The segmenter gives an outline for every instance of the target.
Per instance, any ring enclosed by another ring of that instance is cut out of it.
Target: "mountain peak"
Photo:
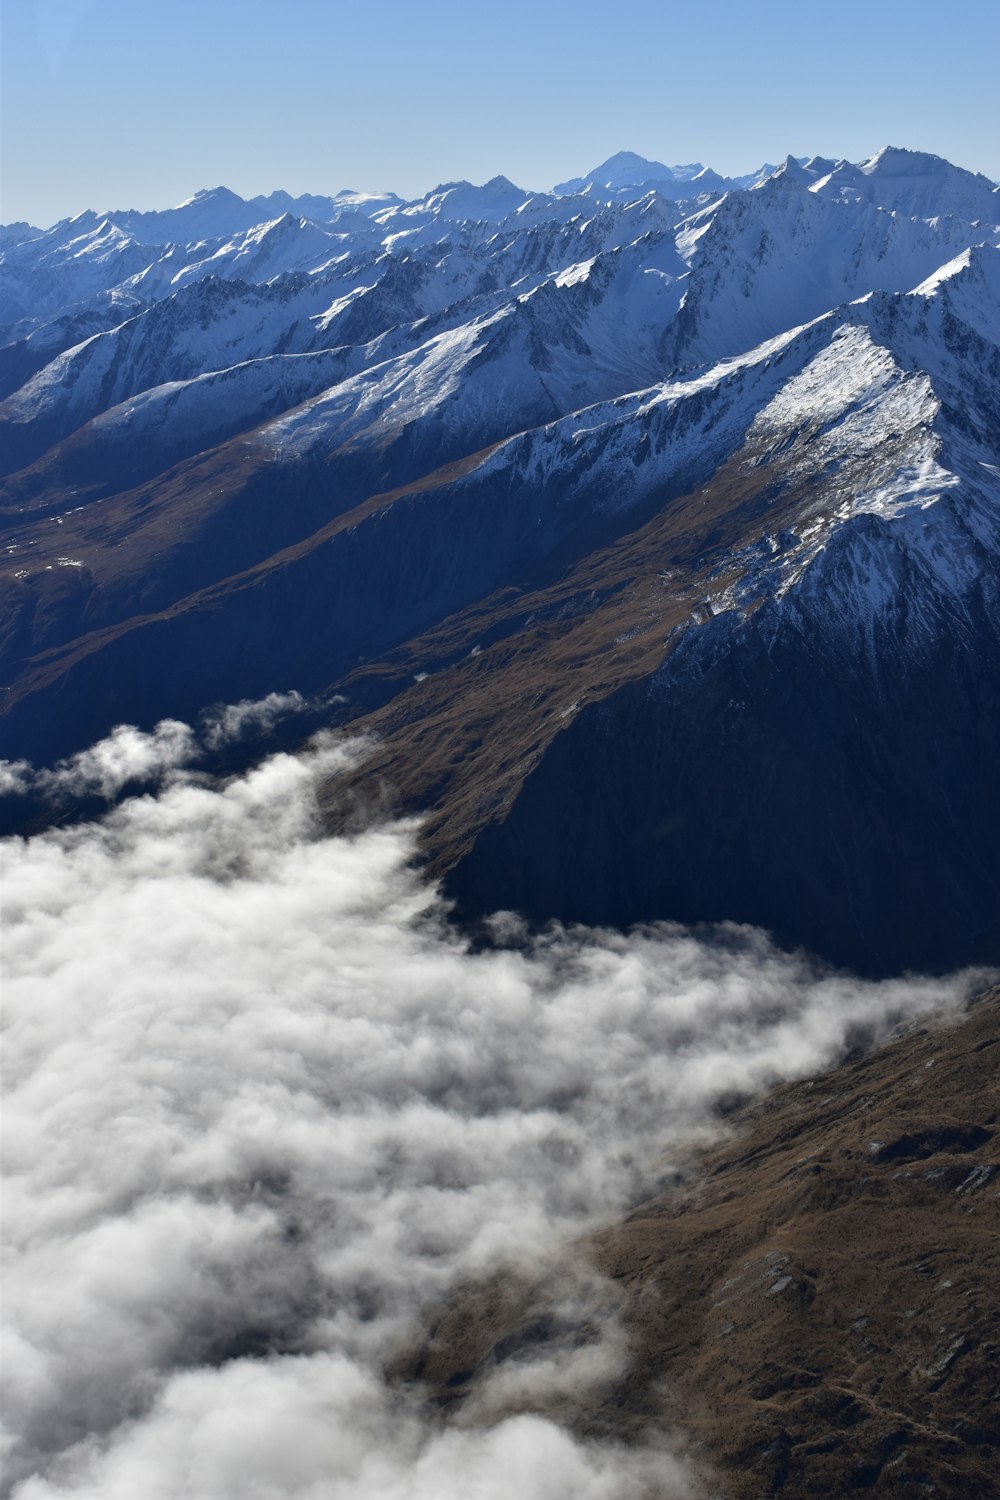
[[[812,175],[799,159],[789,154],[781,164],[765,175],[754,185],[758,189],[767,183],[779,180],[787,182],[804,183],[812,182]]]
[[[899,176],[922,175],[930,171],[949,170],[949,164],[942,158],[932,154],[915,151],[905,148],[887,145],[859,164],[860,170],[867,175],[877,172]]]
[[[177,208],[186,208],[203,203],[221,204],[225,203],[235,205],[247,202],[242,197],[223,185],[212,188],[205,188],[198,191],[190,198],[179,204]]]
[[[598,167],[594,169],[595,173],[606,170],[619,171],[624,171],[653,169],[665,172],[671,171],[665,165],[654,160],[645,158],[636,153],[622,150],[616,153],[607,159]]]
[[[702,164],[697,162],[670,167],[659,161],[649,159],[630,151],[620,151],[599,164],[584,175],[556,185],[552,190],[560,196],[575,192],[592,183],[613,190],[618,190],[652,184],[688,182],[705,170]]]

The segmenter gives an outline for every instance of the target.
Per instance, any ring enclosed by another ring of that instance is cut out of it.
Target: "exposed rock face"
[[[483,1419],[485,1382],[499,1370],[571,1340],[586,1343],[597,1331],[581,1322],[572,1330],[559,1321],[560,1296],[579,1250],[612,1284],[604,1306],[617,1307],[629,1347],[622,1372],[582,1395],[551,1397],[548,1408],[582,1432],[639,1443],[660,1432],[686,1434],[713,1473],[708,1492],[737,1500],[871,1492],[891,1498],[923,1493],[963,1500],[1000,1495],[1000,1418],[995,1397],[1000,1337],[1000,1171],[997,1060],[1000,1043],[1000,989],[993,989],[953,1025],[923,1027],[825,1076],[781,1088],[761,1102],[733,1112],[730,1138],[695,1161],[687,1182],[648,1202],[541,1272],[535,1283],[514,1279],[475,1290],[444,1311],[429,1342],[400,1360],[400,1377],[419,1378],[450,1420]]]

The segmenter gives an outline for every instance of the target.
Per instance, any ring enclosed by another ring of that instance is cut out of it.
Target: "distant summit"
[[[671,166],[622,150],[596,166],[587,174],[555,185],[553,191],[559,195],[575,193],[592,184],[617,190],[630,187],[672,185],[688,182],[705,170],[700,162]]]
[[[682,201],[709,194],[716,195],[733,189],[753,186],[776,170],[773,164],[765,163],[753,172],[733,178],[723,176],[699,162],[669,165],[623,150],[610,157],[586,174],[555,185],[553,192],[560,196],[585,192],[594,197],[628,198],[654,189],[667,198]],[[808,158],[790,159],[805,162]]]

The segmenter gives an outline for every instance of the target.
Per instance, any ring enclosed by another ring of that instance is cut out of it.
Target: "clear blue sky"
[[[1000,0],[966,0],[963,5],[917,0],[707,0],[681,6],[666,0],[500,0],[138,0],[3,0],[3,142],[0,218],[47,223],[84,208],[169,206],[202,187],[223,183],[246,195],[281,186],[293,192],[386,187],[411,196],[445,179],[483,180],[499,172],[536,189],[584,170],[621,148],[672,162],[698,159],[722,172],[748,171],[764,160],[816,152],[858,159],[887,143],[938,152],[967,167],[1000,178]]]

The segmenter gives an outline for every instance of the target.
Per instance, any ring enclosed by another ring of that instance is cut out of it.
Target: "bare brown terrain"
[[[1000,1154],[997,1147],[1000,986],[978,999],[957,1022],[927,1023],[824,1076],[785,1086],[732,1114],[724,1141],[690,1162],[687,1180],[635,1208],[624,1221],[601,1231],[529,1280],[515,1276],[472,1289],[448,1306],[396,1373],[422,1384],[447,1421],[482,1420],[484,1382],[504,1366],[598,1336],[595,1326],[566,1327],[557,1310],[578,1250],[608,1280],[628,1342],[620,1374],[582,1392],[549,1398],[542,1408],[583,1435],[633,1444],[681,1435],[712,1476],[708,1492],[738,1500],[871,1493],[884,1497],[936,1496],[941,1500],[986,1500],[1000,1494],[1000,1409],[997,1398],[1000,1345]],[[503,1414],[532,1404],[509,1395]]]
[[[432,874],[445,874],[470,847],[485,824],[504,818],[523,782],[554,739],[587,706],[655,672],[686,628],[696,628],[713,618],[713,602],[740,581],[746,569],[744,552],[767,530],[805,524],[823,508],[812,474],[795,468],[809,454],[809,433],[790,450],[785,464],[758,467],[763,456],[745,447],[703,484],[659,507],[649,520],[560,569],[557,561],[540,587],[504,589],[451,616],[377,662],[364,663],[337,685],[354,700],[388,699],[351,723],[356,732],[374,735],[378,747],[353,776],[332,783],[327,805],[331,826],[337,827],[339,811],[377,786],[390,805],[405,813],[429,811],[420,836]]]

